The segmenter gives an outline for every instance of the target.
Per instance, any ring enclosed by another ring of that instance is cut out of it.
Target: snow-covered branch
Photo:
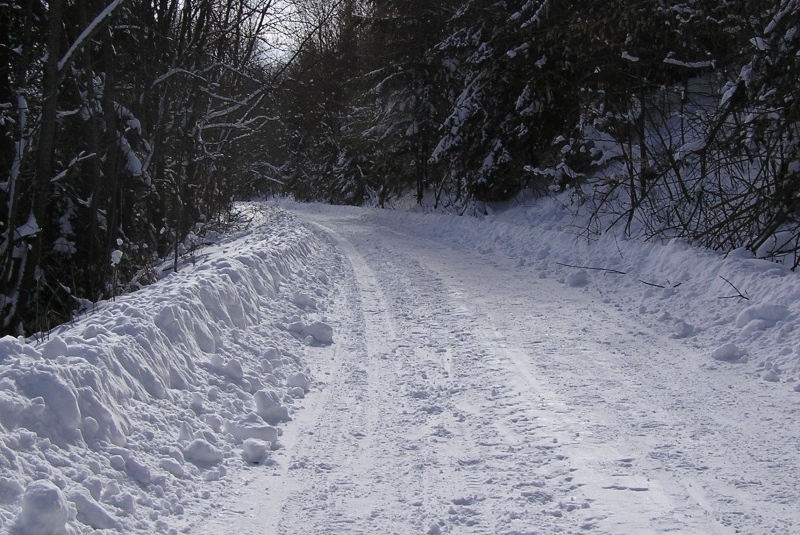
[[[62,76],[74,55],[80,51],[93,37],[99,31],[106,25],[116,10],[122,6],[127,0],[113,0],[83,31],[76,39],[58,63],[58,71],[60,76]]]
[[[157,78],[150,85],[154,88],[165,81],[171,77],[178,74],[183,74],[203,81],[209,83],[209,80],[197,73],[184,68],[176,68],[178,67],[170,69],[165,73]]]

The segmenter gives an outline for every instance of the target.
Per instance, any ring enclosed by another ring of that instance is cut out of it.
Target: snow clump
[[[264,420],[257,414],[251,413],[244,418],[235,422],[227,421],[222,428],[233,437],[238,444],[252,438],[275,443],[278,439],[278,431],[275,427],[265,424]]]
[[[764,303],[750,306],[741,311],[737,316],[735,322],[736,327],[743,329],[743,334],[748,334],[773,327],[777,322],[785,319],[788,314],[788,307],[781,305]]]
[[[680,320],[675,323],[674,327],[674,331],[672,337],[678,339],[686,338],[692,336],[695,331],[694,327],[682,320]]]
[[[242,445],[242,459],[246,462],[256,464],[262,463],[269,458],[271,449],[271,443],[253,438],[247,438]]]
[[[728,362],[732,362],[737,361],[740,357],[740,351],[738,347],[732,343],[726,343],[713,351],[711,355],[713,359],[720,361]]]
[[[333,344],[333,330],[331,326],[326,323],[319,321],[315,321],[311,323],[307,324],[301,321],[291,323],[288,327],[288,330],[304,338],[309,337],[309,336],[315,341],[325,345]]]
[[[301,292],[297,292],[293,294],[292,301],[297,307],[301,308],[305,308],[313,310],[317,309],[318,303],[316,299],[310,295],[306,293]]]
[[[199,438],[194,440],[185,448],[184,453],[186,459],[198,465],[211,465],[220,463],[224,460],[224,456],[223,452],[205,440]]]
[[[311,382],[307,375],[301,372],[296,374],[291,375],[287,380],[287,386],[290,388],[301,388],[304,392],[308,392],[311,387]]]
[[[569,273],[566,278],[566,282],[568,286],[573,287],[581,287],[587,285],[589,281],[589,277],[588,273],[584,270],[577,270]]]
[[[15,524],[15,535],[61,535],[66,533],[66,524],[69,517],[69,506],[63,492],[52,482],[45,480],[37,480],[27,486],[22,502],[22,507]]]
[[[91,496],[82,491],[76,491],[70,495],[71,501],[75,504],[77,511],[77,520],[82,523],[96,529],[111,529],[120,530],[121,526],[119,522],[100,504]]]
[[[274,391],[268,390],[260,390],[255,393],[254,397],[256,406],[256,413],[268,423],[273,424],[289,420],[288,409],[282,405],[279,397]]]

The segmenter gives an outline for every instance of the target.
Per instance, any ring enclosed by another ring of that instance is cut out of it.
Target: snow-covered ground
[[[506,210],[482,219],[398,211],[291,204],[248,205],[251,223],[201,251],[191,264],[155,285],[98,307],[98,311],[52,333],[45,342],[0,339],[0,531],[17,535],[107,533],[309,534],[572,533],[800,533],[800,328],[800,281],[785,268],[737,252],[726,257],[679,243],[649,244],[608,235],[589,246],[557,202]]]

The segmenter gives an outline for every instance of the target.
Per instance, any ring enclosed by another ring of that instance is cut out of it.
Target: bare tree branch
[[[76,39],[58,63],[58,72],[59,78],[62,78],[74,55],[80,51],[109,21],[111,17],[117,9],[123,5],[127,0],[113,0],[83,31]]]
[[[617,270],[606,268],[594,267],[573,265],[561,263],[557,262],[556,264],[561,266],[582,269],[602,271],[604,272],[622,275],[626,275],[628,273]]]

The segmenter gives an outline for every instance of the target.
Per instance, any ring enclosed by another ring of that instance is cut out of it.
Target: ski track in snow
[[[358,212],[298,210],[327,241],[338,267],[337,294],[329,315],[337,337],[333,346],[309,348],[308,363],[318,383],[282,438],[283,448],[273,454],[277,468],[259,470],[240,482],[217,514],[205,524],[211,534],[481,533],[689,533],[693,534],[796,533],[800,531],[799,453],[794,408],[777,402],[768,384],[705,366],[707,356],[601,301],[594,292],[567,286],[498,257],[448,248],[444,244],[364,221]]]

